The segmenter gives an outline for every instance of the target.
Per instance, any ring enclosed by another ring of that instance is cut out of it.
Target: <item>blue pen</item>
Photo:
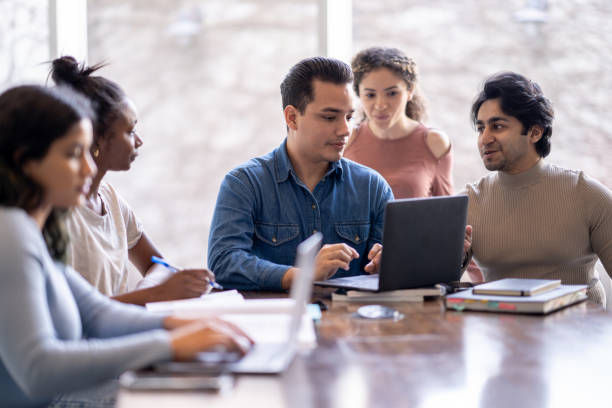
[[[169,270],[173,272],[176,272],[180,269],[176,267],[169,264],[168,262],[161,258],[156,256],[152,256],[150,260],[154,263],[159,264],[165,267]],[[223,287],[219,284],[214,281],[210,280],[209,279],[209,284],[215,289],[219,290],[223,290]]]

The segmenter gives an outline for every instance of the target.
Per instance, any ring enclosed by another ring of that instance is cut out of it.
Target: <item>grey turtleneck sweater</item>
[[[605,293],[602,285],[594,273],[594,266],[599,256],[608,274],[612,276],[612,191],[580,171],[569,170],[540,161],[535,166],[525,172],[515,175],[498,172],[491,173],[475,183],[467,185],[462,194],[469,195],[468,224],[473,225],[473,257],[481,269],[486,281],[510,277],[528,278],[561,279],[563,284],[589,284],[589,299],[605,304]]]

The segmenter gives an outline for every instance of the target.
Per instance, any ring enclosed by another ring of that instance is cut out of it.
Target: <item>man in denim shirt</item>
[[[315,279],[324,280],[334,275],[338,277],[378,272],[380,262],[384,207],[394,197],[388,183],[375,171],[346,159],[342,155],[350,131],[349,122],[354,112],[350,88],[353,77],[350,66],[338,60],[318,57],[304,60],[293,66],[281,85],[282,99],[288,134],[284,142],[269,154],[253,159],[229,172],[221,184],[210,231],[208,256],[209,266],[216,274],[216,279],[226,287],[247,290],[281,290],[290,288],[294,274],[300,272],[293,266],[298,244],[315,232],[321,231],[324,244],[316,259]]]

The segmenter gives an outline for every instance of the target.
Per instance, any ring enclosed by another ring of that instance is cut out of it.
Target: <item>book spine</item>
[[[387,298],[406,298],[428,296],[441,296],[442,294],[440,290],[420,290],[416,289],[414,290],[403,290],[384,292],[371,292],[351,290],[347,292],[345,296],[353,298],[360,298],[364,297],[368,298],[372,297]]]
[[[378,302],[420,302],[424,301],[424,296],[394,297],[351,297],[344,295],[340,295],[332,293],[332,301],[341,302],[369,303]]]
[[[458,311],[467,310],[491,311],[510,312],[517,312],[517,305],[509,302],[499,302],[486,300],[464,299],[446,298],[446,309],[453,309]]]

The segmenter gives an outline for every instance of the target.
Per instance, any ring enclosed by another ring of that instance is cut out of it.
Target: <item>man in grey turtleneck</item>
[[[472,256],[480,268],[486,281],[509,277],[561,279],[563,284],[589,284],[589,299],[605,304],[605,292],[593,269],[599,256],[608,274],[612,276],[612,192],[600,183],[577,170],[570,170],[546,163],[543,159],[549,154],[554,113],[551,102],[544,96],[538,84],[516,73],[504,72],[488,78],[472,106],[472,119],[478,131],[478,145],[485,167],[492,172],[477,182],[468,185],[463,193],[469,196],[468,224],[473,226]]]

